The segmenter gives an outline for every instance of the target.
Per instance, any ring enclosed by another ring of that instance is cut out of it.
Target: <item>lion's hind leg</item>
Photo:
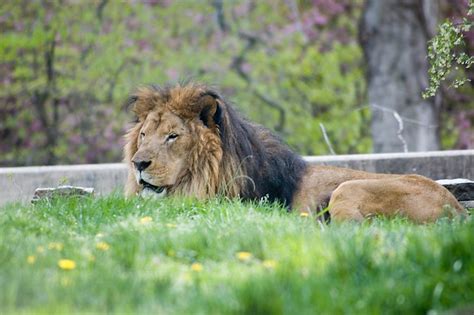
[[[329,209],[332,220],[337,221],[350,219],[359,221],[364,218],[376,215],[382,215],[388,217],[399,215],[406,217],[418,223],[432,222],[444,215],[446,207],[450,207],[454,209],[454,214],[466,212],[454,197],[443,187],[431,180],[425,177],[417,175],[405,175],[373,179],[350,180],[339,185],[332,195],[329,204]]]
[[[362,221],[364,217],[361,212],[365,198],[361,195],[364,193],[363,188],[358,184],[359,180],[353,180],[345,182],[338,186],[332,194],[328,205],[331,221],[344,221],[348,220],[357,221]]]

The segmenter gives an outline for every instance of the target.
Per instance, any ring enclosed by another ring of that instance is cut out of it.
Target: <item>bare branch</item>
[[[223,33],[226,33],[229,29],[229,27],[225,19],[225,17],[223,7],[223,0],[214,0],[212,4],[216,11],[216,17],[217,23],[220,29]]]
[[[44,54],[44,59],[46,75],[46,85],[43,89],[38,89],[32,92],[31,102],[37,113],[45,132],[47,152],[48,152],[47,163],[54,164],[56,160],[56,154],[54,151],[57,141],[58,126],[59,120],[59,114],[58,109],[59,103],[58,99],[54,97],[56,90],[56,73],[54,68],[56,41],[56,34],[53,34],[50,42],[47,43],[47,49]],[[48,117],[47,104],[53,96],[52,113],[52,118]]]
[[[44,58],[45,58],[46,68],[47,82],[48,88],[51,88],[54,83],[55,78],[54,63],[55,56],[56,40],[56,34],[53,34],[51,41],[48,44],[48,48],[45,53]]]
[[[275,130],[279,132],[283,131],[284,126],[285,124],[286,116],[285,111],[282,105],[273,99],[255,89],[256,88],[252,88],[253,92],[258,98],[264,102],[269,106],[273,108],[279,112],[279,117],[277,126],[275,126]]]
[[[326,130],[323,124],[321,122],[319,125],[323,134],[324,139],[332,155],[336,155],[326,131]]]
[[[408,123],[424,127],[429,128],[434,128],[432,129],[438,128],[438,125],[432,124],[426,124],[421,122],[417,120],[412,119],[399,115],[397,111],[398,116],[402,119],[404,123]],[[381,110],[392,111],[391,109],[378,105],[374,105],[378,108],[364,105],[366,106],[360,106],[353,110],[350,111],[353,112],[360,111],[367,108],[373,109],[373,108]]]
[[[407,143],[402,134],[404,129],[403,119],[402,118],[397,111],[384,107],[380,106],[376,104],[372,104],[371,107],[382,111],[390,113],[393,115],[397,122],[399,127],[397,132],[397,136],[401,142],[403,146],[403,152],[408,152],[408,148]]]
[[[103,17],[103,13],[104,9],[108,2],[108,0],[101,0],[98,6],[97,7],[96,14],[99,21],[102,21]]]

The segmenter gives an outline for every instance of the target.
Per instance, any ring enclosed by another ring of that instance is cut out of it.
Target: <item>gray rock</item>
[[[61,197],[84,196],[92,196],[94,193],[94,188],[89,187],[67,186],[59,186],[56,188],[37,188],[31,201],[33,203],[35,203],[42,199],[49,199],[53,197]]]
[[[468,179],[458,178],[456,179],[448,179],[438,180],[437,182],[446,188],[460,201],[469,201],[474,200],[474,182]]]
[[[460,204],[464,207],[468,209],[474,209],[474,200],[469,200],[471,201],[460,201]]]

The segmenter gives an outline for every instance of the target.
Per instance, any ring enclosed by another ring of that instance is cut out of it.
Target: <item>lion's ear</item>
[[[139,88],[136,93],[130,96],[126,104],[127,109],[131,108],[131,110],[140,120],[145,117],[150,111],[154,109],[158,102],[160,97],[158,91],[148,88]]]
[[[201,97],[199,101],[199,109],[200,107],[199,117],[205,126],[211,129],[217,129],[221,123],[222,117],[222,109],[220,103],[221,102],[220,98],[216,93],[208,91],[204,93]]]
[[[135,112],[134,108],[135,106],[135,102],[136,102],[138,98],[136,95],[133,95],[129,96],[124,105],[125,110],[128,112],[128,111],[132,111]]]

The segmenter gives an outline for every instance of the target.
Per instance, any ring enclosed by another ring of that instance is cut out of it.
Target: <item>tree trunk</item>
[[[372,124],[373,148],[374,152],[425,151],[439,149],[438,117],[439,113],[439,96],[425,100],[420,96],[428,84],[427,42],[434,34],[436,29],[439,4],[437,0],[367,0],[360,27],[360,41],[362,45],[367,65],[368,93],[368,98],[372,111]]]

